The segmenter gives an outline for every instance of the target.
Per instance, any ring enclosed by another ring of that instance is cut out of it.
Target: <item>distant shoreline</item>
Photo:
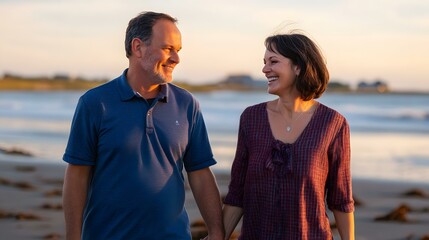
[[[7,77],[0,80],[0,91],[67,91],[88,90],[108,82],[107,80],[96,80],[74,79],[60,79],[38,78],[15,78]],[[226,84],[221,82],[199,85],[195,85],[177,81],[173,83],[191,92],[200,92],[223,91],[266,91],[266,87],[256,87],[243,84]],[[359,91],[335,87],[329,88],[328,86],[327,93],[362,94],[386,94],[409,95],[425,95],[429,94],[429,91],[408,91],[410,90],[400,91],[394,90],[383,93],[379,93],[375,91]]]
[[[100,85],[108,81],[90,81],[81,79],[67,80],[60,80],[44,78],[31,79],[21,78],[4,78],[0,80],[0,91],[15,91],[19,90],[34,91],[45,91],[68,90],[86,90]]]

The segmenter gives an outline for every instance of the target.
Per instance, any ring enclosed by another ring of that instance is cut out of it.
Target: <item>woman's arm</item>
[[[327,185],[328,187],[328,192],[327,199],[328,205],[333,212],[340,235],[342,240],[354,240],[354,204],[352,192],[352,180],[350,168],[351,164],[350,137],[350,130],[347,122],[344,118],[342,125],[331,144],[328,154],[329,154],[329,169]]]
[[[241,218],[243,214],[243,210],[242,208],[229,205],[225,204],[223,208],[223,220],[225,232],[225,240],[229,240],[230,237],[232,233],[236,227]]]
[[[353,212],[347,213],[336,210],[333,210],[333,212],[338,230],[340,234],[341,239],[344,240],[353,240],[355,239],[354,226],[354,214]]]

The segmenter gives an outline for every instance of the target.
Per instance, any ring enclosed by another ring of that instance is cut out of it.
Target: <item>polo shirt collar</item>
[[[132,89],[129,85],[126,76],[128,69],[129,68],[125,69],[121,76],[119,77],[118,86],[119,91],[120,95],[122,101],[127,101],[132,99],[133,97],[138,96]],[[160,85],[161,88],[157,97],[158,101],[167,102],[168,102],[168,96],[169,84],[164,84]]]
[[[128,69],[129,68],[125,69],[120,77],[119,76],[118,83],[118,88],[120,95],[120,97],[122,101],[126,101],[130,100],[135,96],[134,92],[130,86],[129,85],[126,76]]]
[[[170,87],[168,83],[166,84],[164,84],[160,85],[160,89],[161,88],[157,98],[158,98],[158,101],[161,101],[167,103],[168,101],[168,93],[169,87]]]

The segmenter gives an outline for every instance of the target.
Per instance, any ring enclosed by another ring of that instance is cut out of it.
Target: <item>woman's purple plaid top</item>
[[[345,212],[354,212],[354,202],[352,196],[350,165],[350,144],[349,127],[345,118],[334,110],[320,103],[306,127],[294,144],[286,144],[274,138],[269,124],[267,110],[267,103],[261,103],[254,106],[249,107],[241,114],[239,133],[236,153],[232,169],[229,191],[225,199],[225,204],[243,208],[244,212],[240,239],[332,239],[330,224],[326,213],[325,198],[329,208]]]

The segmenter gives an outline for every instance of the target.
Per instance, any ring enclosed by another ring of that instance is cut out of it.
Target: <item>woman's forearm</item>
[[[349,213],[341,212],[342,211],[333,210],[333,212],[338,230],[340,234],[341,239],[344,240],[353,240],[355,239],[354,226],[354,214],[353,212]]]
[[[230,237],[232,233],[236,227],[241,218],[243,214],[243,210],[242,208],[229,205],[225,204],[223,207],[223,220],[225,232],[225,240],[229,240]]]

